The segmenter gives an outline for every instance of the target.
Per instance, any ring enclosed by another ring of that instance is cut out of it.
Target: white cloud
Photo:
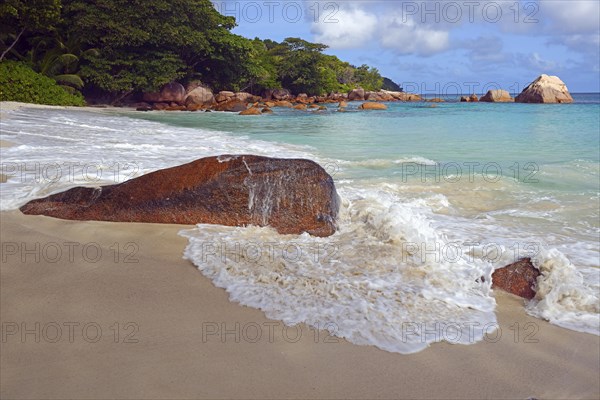
[[[584,53],[595,54],[597,58],[600,51],[600,33],[584,35],[581,34],[565,35],[551,38],[548,42],[548,44],[554,44],[563,45],[570,49]]]
[[[536,72],[537,73],[547,73],[545,74],[553,75],[561,71],[563,67],[560,63],[550,60],[543,59],[537,52],[534,52],[529,54],[524,54],[520,53],[516,55],[516,63],[520,66]]]
[[[383,17],[380,30],[381,34],[381,43],[383,47],[392,49],[399,54],[414,54],[422,56],[428,56],[445,51],[449,46],[449,31],[432,29],[428,25],[415,23],[413,19],[398,15],[389,15]]]
[[[445,51],[449,46],[449,32],[445,30],[438,24],[436,28],[429,24],[419,22],[394,8],[390,9],[390,3],[380,3],[381,7],[374,7],[374,2],[353,2],[344,4],[335,14],[336,23],[328,23],[323,21],[313,22],[311,31],[314,36],[314,40],[328,45],[334,49],[346,49],[359,48],[375,41],[379,45],[392,50],[398,54],[413,54],[421,56],[428,56]],[[368,4],[373,12],[365,11]],[[449,25],[443,28],[450,29]]]
[[[548,16],[553,19],[552,29],[559,32],[580,33],[589,33],[598,32],[600,24],[600,1],[596,0],[556,0],[552,1],[539,1],[540,10],[543,14]]]
[[[314,39],[318,42],[326,44],[334,49],[348,49],[361,47],[373,39],[378,23],[377,17],[361,9],[352,9],[350,10],[339,10],[332,19],[338,22],[332,22],[320,21],[313,24],[311,31],[315,35]]]
[[[504,52],[504,44],[501,38],[496,36],[480,36],[474,39],[456,43],[456,45],[469,50],[468,57],[474,65],[495,65],[503,63],[508,63],[512,62],[512,58],[511,54]]]

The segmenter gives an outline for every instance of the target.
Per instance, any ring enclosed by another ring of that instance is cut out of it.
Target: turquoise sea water
[[[10,178],[1,188],[2,209],[16,208],[27,200],[77,185],[94,186],[119,182],[146,172],[216,154],[259,154],[277,157],[301,157],[316,160],[333,176],[342,201],[338,233],[327,239],[282,236],[267,228],[235,228],[203,225],[183,234],[191,240],[185,255],[217,285],[227,289],[233,301],[262,309],[268,316],[291,324],[302,322],[315,326],[334,325],[334,333],[355,343],[376,345],[386,350],[406,353],[421,350],[432,342],[443,340],[467,344],[480,340],[486,330],[472,331],[472,323],[481,328],[495,324],[495,302],[490,284],[492,270],[529,255],[545,275],[538,283],[538,297],[527,304],[528,313],[567,328],[597,334],[600,330],[600,94],[574,94],[576,104],[550,105],[467,103],[389,103],[386,111],[357,111],[358,103],[352,103],[342,114],[333,103],[322,113],[277,108],[274,115],[247,117],[223,113],[151,112],[92,112],[53,110],[19,110],[1,122],[1,138],[18,144],[2,151],[3,172]],[[205,257],[206,242],[242,246],[269,243],[298,246],[300,254],[292,259],[283,251],[275,257]],[[434,324],[458,327],[459,336],[419,335],[420,328]],[[39,180],[22,178],[22,163],[40,166]],[[57,164],[74,166],[69,176],[52,166],[44,178],[42,167]],[[330,249],[324,258],[318,249]]]

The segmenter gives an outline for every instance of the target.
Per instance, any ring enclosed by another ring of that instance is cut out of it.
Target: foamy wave
[[[527,304],[527,311],[530,315],[548,320],[550,323],[578,331],[600,335],[600,268],[577,269],[558,249],[542,250],[533,261],[534,265],[539,269],[542,274],[538,279],[536,297]]]
[[[427,245],[444,244],[444,240],[430,225],[427,219],[413,207],[399,204],[389,193],[354,192],[351,199],[344,200],[338,233],[328,238],[315,238],[308,235],[279,235],[270,228],[233,228],[199,225],[197,229],[180,232],[190,240],[184,254],[216,285],[226,289],[232,301],[263,310],[268,317],[292,325],[303,322],[314,327],[330,326],[331,333],[357,344],[374,345],[390,352],[411,353],[423,350],[432,342],[447,341],[452,343],[469,344],[481,340],[485,332],[491,332],[496,328],[495,301],[490,295],[492,266],[486,263],[470,263],[460,257],[450,262],[439,256],[424,257],[416,248]]]

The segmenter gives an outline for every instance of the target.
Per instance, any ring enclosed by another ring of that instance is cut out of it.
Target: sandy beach
[[[230,303],[226,291],[215,287],[181,256],[188,241],[176,234],[186,226],[63,221],[46,217],[26,216],[16,211],[0,213],[2,242],[1,291],[2,339],[1,398],[397,398],[512,398],[517,399],[596,398],[600,395],[599,366],[599,337],[566,330],[525,315],[521,299],[496,291],[500,330],[481,342],[468,346],[439,343],[415,355],[392,354],[370,346],[358,346],[305,327],[285,329],[281,322],[267,320],[261,311]]]

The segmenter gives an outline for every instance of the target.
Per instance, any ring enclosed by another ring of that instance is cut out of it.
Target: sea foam
[[[343,201],[339,232],[328,238],[315,238],[308,235],[279,235],[270,228],[249,227],[243,228],[200,225],[195,229],[180,232],[190,240],[184,255],[218,286],[226,289],[232,301],[263,310],[267,317],[280,320],[289,325],[304,323],[317,328],[327,326],[331,333],[356,344],[373,345],[390,352],[411,353],[423,350],[431,343],[442,341],[459,344],[475,343],[496,329],[495,302],[490,289],[492,265],[484,262],[470,262],[456,254],[452,260],[434,247],[447,242],[430,225],[427,219],[418,212],[418,206],[400,204],[389,192],[354,191],[342,194]],[[433,246],[433,253],[421,246]],[[420,250],[429,251],[429,257],[423,255]]]

